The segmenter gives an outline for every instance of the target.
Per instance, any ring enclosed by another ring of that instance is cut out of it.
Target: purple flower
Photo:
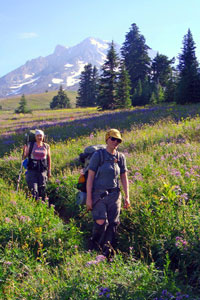
[[[184,173],[186,174],[185,175],[186,177],[190,177],[191,175],[188,171]]]
[[[172,176],[177,176],[177,177],[181,176],[181,174],[179,170],[175,169],[171,169],[170,172]]]
[[[15,206],[17,205],[17,202],[12,200],[13,201],[10,201],[11,204]]]
[[[100,289],[99,287],[100,294],[99,292],[99,296],[106,296],[108,299],[110,296],[110,289],[109,288],[105,288],[101,287]]]
[[[96,261],[100,262],[98,261],[104,261],[106,258],[107,257],[103,255],[99,255],[96,257]]]
[[[31,220],[29,216],[20,216],[19,219],[21,221],[24,223],[27,221],[28,222],[32,221]]]
[[[99,262],[95,260],[91,260],[93,261],[88,261],[86,265],[98,264],[97,263]]]
[[[184,194],[180,195],[180,198],[186,200],[188,200],[188,194],[186,193],[182,193]]]
[[[5,261],[4,264],[10,266],[8,265],[12,265],[12,262],[8,261]]]

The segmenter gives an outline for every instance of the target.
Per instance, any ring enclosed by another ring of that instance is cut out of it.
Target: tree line
[[[182,52],[178,57],[179,61],[177,67],[174,67],[175,58],[170,59],[165,55],[157,53],[153,60],[148,55],[149,46],[146,43],[144,36],[140,32],[136,24],[134,22],[125,37],[125,41],[121,49],[120,58],[117,54],[113,40],[108,50],[106,59],[99,73],[95,66],[88,64],[84,67],[84,71],[81,73],[77,101],[77,106],[82,107],[97,106],[103,110],[108,109],[127,108],[134,106],[149,104],[157,104],[163,102],[175,102],[179,104],[194,103],[200,102],[200,72],[198,63],[195,52],[195,44],[190,28],[184,38]]]

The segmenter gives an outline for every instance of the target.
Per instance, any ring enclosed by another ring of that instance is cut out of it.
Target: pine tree
[[[148,49],[151,49],[145,44],[145,40],[144,36],[139,33],[139,30],[136,24],[132,24],[129,32],[126,34],[125,41],[122,47],[121,52],[123,57],[125,61],[126,67],[130,76],[131,83],[132,93],[133,94],[136,87],[137,87],[139,80],[144,81],[149,72],[150,64],[150,58],[148,55]]]
[[[152,93],[150,99],[150,104],[156,104],[161,103],[165,101],[165,95],[164,90],[160,84],[159,83],[157,84],[153,84],[152,87]]]
[[[157,98],[155,92],[152,92],[152,94],[150,98],[150,104],[154,104],[153,105],[157,104]]]
[[[97,66],[94,66],[92,72],[92,82],[91,86],[92,100],[92,106],[93,106],[97,105],[98,91],[98,79],[99,81],[98,71],[96,67]]]
[[[97,82],[98,78],[97,69],[95,66],[93,69],[91,64],[87,64],[84,68],[84,71],[81,73],[79,86],[78,93],[77,101],[76,106],[83,107],[87,107],[94,106],[96,105],[97,91]]]
[[[27,108],[27,103],[24,93],[21,97],[19,104],[19,106],[20,107],[16,108],[15,113],[29,113],[32,111]]]
[[[165,102],[175,102],[175,98],[177,86],[177,76],[176,72],[172,71],[169,79],[167,83],[166,88],[164,92],[164,96]]]
[[[169,79],[171,75],[172,71],[172,64],[174,63],[174,59],[173,57],[170,61],[167,56],[157,53],[156,57],[153,59],[151,68],[152,72],[152,80],[155,84],[159,84],[163,87],[166,87]]]
[[[179,62],[178,67],[179,77],[177,89],[176,94],[176,101],[181,104],[190,103],[200,102],[200,78],[198,70],[198,63],[195,52],[195,45],[191,31],[188,28],[188,31],[183,40],[183,49],[182,54],[179,55]]]
[[[130,84],[130,80],[129,75],[126,69],[124,62],[121,62],[120,67],[120,71],[118,79],[117,88],[117,96],[116,107],[119,108],[130,108],[131,106],[131,100],[130,91],[131,89]]]
[[[57,95],[53,97],[52,102],[50,104],[50,108],[53,109],[65,108],[69,108],[71,107],[69,98],[68,97],[65,91],[63,90],[62,85],[61,85]]]
[[[143,81],[143,82],[139,79],[138,83],[134,91],[134,93],[132,99],[132,105],[135,106],[142,106],[148,104],[150,101],[151,96],[152,92],[152,85],[148,76],[147,75]]]
[[[99,83],[98,104],[99,108],[103,110],[108,109],[116,109],[117,107],[117,99],[116,95],[117,83],[117,77],[118,73],[117,71],[119,63],[119,60],[115,50],[114,42],[112,40],[112,42],[108,51],[106,60],[102,68],[102,74],[100,77]]]
[[[132,102],[133,107],[134,106],[143,105],[143,93],[141,80],[139,79],[136,87],[134,91]]]

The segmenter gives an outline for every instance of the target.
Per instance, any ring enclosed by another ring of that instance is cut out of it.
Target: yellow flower
[[[42,231],[42,227],[36,227],[35,230],[36,233],[41,233]]]

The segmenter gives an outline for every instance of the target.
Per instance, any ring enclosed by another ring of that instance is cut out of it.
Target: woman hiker
[[[46,179],[51,177],[51,163],[50,146],[46,143],[44,141],[44,133],[42,130],[36,129],[35,132],[35,142],[32,142],[27,145],[24,146],[24,157],[28,157],[28,163],[27,168],[26,179],[28,186],[28,187],[31,192],[33,197],[37,200],[42,197],[42,200],[45,200],[45,190],[47,181],[48,180]]]
[[[128,208],[130,206],[129,195],[129,187],[127,173],[126,160],[124,155],[117,151],[118,145],[123,141],[120,132],[116,129],[111,129],[106,133],[105,140],[107,145],[105,149],[96,151],[90,160],[87,183],[87,198],[86,202],[87,210],[91,210],[94,222],[92,236],[90,240],[90,250],[99,248],[103,250],[103,254],[107,257],[112,255],[115,236],[117,227],[119,223],[119,219],[121,206],[121,196],[119,184],[119,178],[120,178],[125,195],[124,208]],[[103,158],[103,162],[100,167],[100,156],[99,151],[102,151]]]

